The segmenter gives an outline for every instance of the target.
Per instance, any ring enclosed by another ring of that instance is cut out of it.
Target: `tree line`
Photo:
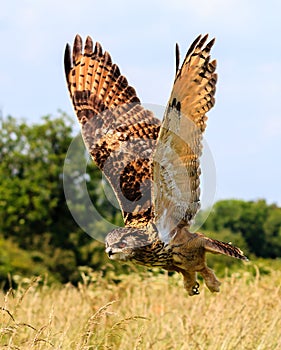
[[[0,141],[0,280],[4,283],[9,275],[27,275],[48,273],[50,280],[76,283],[79,279],[78,266],[89,266],[105,273],[111,269],[124,273],[128,267],[110,263],[105,255],[103,245],[86,234],[74,220],[66,202],[63,186],[63,168],[68,149],[74,136],[74,130],[71,119],[63,112],[56,117],[46,116],[38,124],[30,124],[9,116],[1,119]],[[212,211],[202,228],[202,231],[219,239],[232,242],[242,247],[246,253],[257,257],[272,258],[281,257],[281,209],[275,204],[268,204],[262,199],[257,201],[225,200],[215,203]],[[101,184],[101,173],[93,163],[89,161],[86,175],[73,165],[73,171],[68,171],[68,186],[76,201],[73,205],[81,217],[87,217],[87,210],[79,200],[81,180],[86,183],[90,198],[100,215],[113,224],[122,226],[122,218],[119,210],[109,202]],[[106,223],[102,220],[93,222],[91,229],[95,233],[95,237],[106,231]]]

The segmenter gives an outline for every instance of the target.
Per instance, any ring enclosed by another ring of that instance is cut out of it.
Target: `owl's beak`
[[[128,258],[121,249],[109,247],[104,251],[108,254],[109,259],[115,260],[119,260],[124,261],[128,260]]]
[[[107,249],[105,250],[109,257],[109,258],[114,254],[111,247],[107,247],[109,248],[105,248]]]

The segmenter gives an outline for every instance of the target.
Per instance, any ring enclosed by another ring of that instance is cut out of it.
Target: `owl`
[[[205,256],[207,252],[226,255],[243,260],[247,260],[242,251],[231,244],[212,239],[199,232],[191,232],[191,225],[200,207],[200,157],[202,153],[202,141],[207,119],[206,113],[213,107],[217,78],[215,60],[211,60],[210,52],[215,40],[208,41],[208,35],[197,37],[188,50],[181,65],[178,45],[176,45],[176,71],[172,91],[161,123],[150,110],[143,107],[134,88],[130,85],[107,51],[104,51],[98,42],[94,45],[91,38],[87,36],[83,50],[81,37],[77,35],[74,41],[72,52],[69,44],[66,45],[64,62],[66,79],[71,98],[81,129],[84,142],[93,160],[104,174],[112,187],[121,208],[125,226],[109,232],[105,239],[105,250],[110,259],[130,262],[152,267],[157,266],[169,271],[175,271],[183,275],[184,287],[190,296],[199,294],[199,285],[197,279],[197,273],[201,274],[210,292],[219,292],[220,284],[213,271],[207,265]]]

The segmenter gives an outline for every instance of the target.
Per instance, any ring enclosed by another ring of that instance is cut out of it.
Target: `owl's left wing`
[[[155,222],[162,240],[166,242],[170,241],[170,233],[178,224],[190,225],[200,206],[200,166],[199,161],[202,151],[202,136],[206,126],[206,114],[212,107],[215,101],[214,97],[217,78],[215,71],[216,67],[216,61],[210,61],[210,51],[215,39],[206,44],[208,35],[203,37],[199,36],[193,43],[187,53],[182,66],[178,70],[179,60],[179,51],[176,45],[176,57],[177,71],[171,95],[160,131],[153,163],[154,190]]]
[[[121,74],[118,66],[114,64],[108,52],[104,52],[99,42],[94,45],[91,38],[87,37],[83,53],[82,44],[82,39],[78,34],[74,41],[72,55],[69,44],[66,46],[65,57],[65,70],[68,87],[74,108],[81,126],[82,135],[86,146],[93,159],[110,183],[120,205],[126,226],[145,226],[150,221],[153,214],[153,209],[151,204],[152,156],[159,130],[160,122],[151,112],[142,106],[134,88],[128,84],[126,77]]]

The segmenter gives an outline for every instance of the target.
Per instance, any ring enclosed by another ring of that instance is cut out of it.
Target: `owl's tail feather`
[[[246,261],[248,261],[248,258],[244,255],[242,250],[237,247],[234,246],[230,243],[228,243],[216,240],[207,237],[203,237],[205,238],[205,248],[207,252],[210,252],[214,254],[222,254]]]

